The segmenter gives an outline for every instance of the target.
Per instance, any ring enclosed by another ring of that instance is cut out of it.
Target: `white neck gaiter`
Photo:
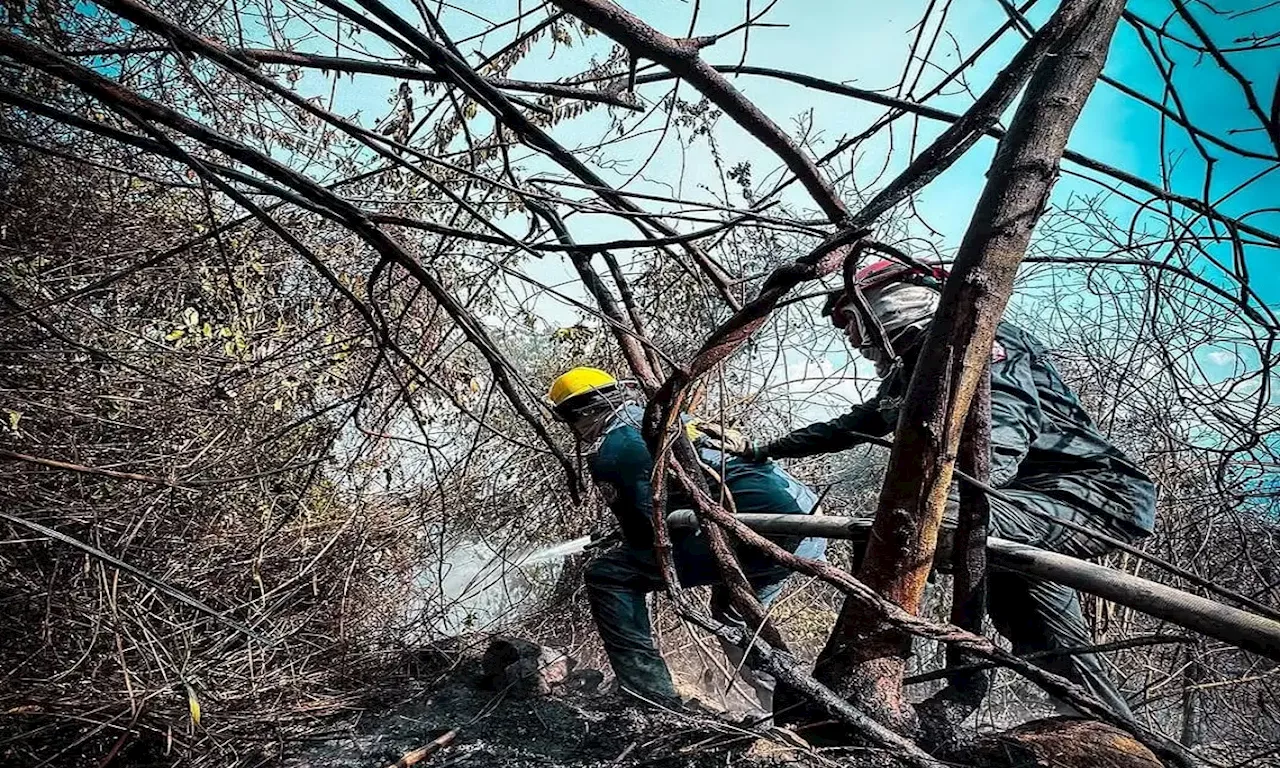
[[[873,312],[879,319],[887,335],[891,339],[903,330],[931,318],[936,312],[940,299],[940,293],[934,289],[909,283],[900,282],[891,284],[866,292],[866,296]]]

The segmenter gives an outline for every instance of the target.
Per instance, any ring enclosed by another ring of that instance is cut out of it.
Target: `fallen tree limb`
[[[723,526],[739,544],[757,549],[790,570],[819,579],[841,591],[847,599],[859,602],[871,613],[911,634],[944,643],[954,644],[975,655],[1012,670],[1081,712],[1131,733],[1160,756],[1178,766],[1188,768],[1196,764],[1196,758],[1181,745],[1142,727],[1134,720],[1115,712],[1082,687],[1060,676],[1042,669],[998,646],[990,639],[948,623],[934,622],[908,612],[882,597],[851,574],[826,562],[800,558],[762,535],[726,511],[712,498],[704,502],[706,517],[714,524]]]
[[[913,742],[882,725],[801,670],[800,663],[788,653],[773,648],[758,637],[753,639],[749,633],[714,621],[697,611],[682,612],[684,618],[730,643],[746,650],[746,658],[752,666],[768,672],[778,680],[805,694],[822,707],[833,717],[853,727],[872,744],[889,751],[891,755],[905,764],[919,768],[944,768],[946,764],[930,755]]]
[[[458,734],[458,729],[451,729],[424,746],[404,754],[397,762],[391,764],[386,768],[408,768],[420,762],[427,757],[452,743]]]

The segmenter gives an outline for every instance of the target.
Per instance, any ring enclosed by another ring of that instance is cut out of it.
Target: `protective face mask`
[[[604,395],[596,405],[588,411],[579,415],[571,424],[580,441],[589,445],[599,441],[618,415],[630,406],[638,404],[633,388],[623,382],[617,389]]]

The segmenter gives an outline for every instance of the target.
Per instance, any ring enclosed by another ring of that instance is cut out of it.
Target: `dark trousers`
[[[1013,653],[1018,655],[1092,645],[1094,641],[1083,616],[1078,593],[1070,587],[1029,577],[1021,574],[993,569],[989,575],[989,612],[996,629],[1011,642]],[[1005,492],[1016,504],[1009,504],[997,498],[991,498],[991,528],[994,536],[1082,559],[1099,557],[1112,551],[1112,546],[1086,534],[1068,528],[1054,521],[1065,519],[1129,543],[1147,534],[1106,514],[1087,514],[1035,491],[1011,489]],[[1078,683],[1119,713],[1132,716],[1128,704],[1095,654],[1076,654],[1033,660],[1038,666]],[[1028,508],[1051,515],[1056,519],[1046,519],[1028,513]]]
[[[601,639],[619,685],[624,691],[654,703],[671,706],[679,703],[668,668],[654,644],[646,595],[665,588],[652,551],[621,547],[603,553],[588,564],[585,577],[588,598]],[[682,586],[692,587],[718,584],[719,577],[710,554],[700,536],[679,537],[674,543],[674,559]],[[780,593],[790,572],[758,558],[743,557],[743,569],[759,601],[766,606]],[[751,685],[765,710],[771,710],[774,682],[771,677],[741,664],[743,650],[722,642],[729,664],[738,668],[743,679]],[[725,624],[742,627],[743,621],[729,605],[727,590],[718,586],[713,589],[711,607],[713,617]],[[825,539],[806,539],[799,542],[779,542],[802,557],[821,559],[825,550]]]

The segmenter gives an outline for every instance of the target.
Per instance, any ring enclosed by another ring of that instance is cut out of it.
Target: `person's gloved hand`
[[[698,429],[705,437],[705,444],[709,447],[749,461],[760,462],[767,460],[767,454],[763,447],[747,437],[739,431],[714,422],[698,421]]]

